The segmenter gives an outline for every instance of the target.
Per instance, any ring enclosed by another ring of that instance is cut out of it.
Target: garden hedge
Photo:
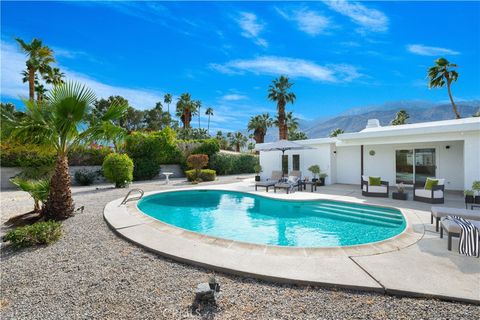
[[[215,170],[208,169],[204,169],[200,170],[200,174],[199,179],[197,179],[196,170],[192,169],[193,170],[189,170],[185,171],[186,177],[187,175],[187,180],[191,182],[196,181],[214,181],[216,178],[216,174]]]
[[[235,154],[217,153],[211,157],[209,163],[208,168],[215,170],[218,175],[242,174],[245,173],[255,173],[255,167],[259,162],[258,156],[247,154]]]

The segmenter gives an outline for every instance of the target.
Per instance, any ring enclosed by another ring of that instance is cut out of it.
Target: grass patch
[[[31,225],[16,228],[8,232],[4,237],[4,241],[9,241],[14,247],[19,248],[32,246],[37,245],[48,245],[55,242],[59,239],[62,234],[62,227],[61,223],[54,221],[47,221],[45,222],[38,222]]]

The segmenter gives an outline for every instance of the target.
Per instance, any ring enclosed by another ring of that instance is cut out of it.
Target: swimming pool
[[[217,190],[189,190],[158,193],[144,197],[138,204],[138,208],[147,215],[171,225],[195,232],[211,236],[251,243],[295,247],[328,247],[357,245],[381,241],[399,234],[406,228],[406,220],[398,209],[326,200],[299,201],[291,200],[279,200],[241,192]]]

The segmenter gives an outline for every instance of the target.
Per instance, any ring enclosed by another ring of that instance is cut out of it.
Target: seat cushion
[[[368,192],[373,193],[386,193],[387,191],[387,187],[385,186],[369,186],[368,191]],[[363,191],[367,192],[367,186],[364,185],[363,187]]]
[[[431,198],[431,190],[419,189],[415,189],[415,196],[425,198]],[[434,198],[443,198],[443,191],[441,190],[435,190],[434,193]]]
[[[426,180],[424,189],[427,190],[432,190],[433,187],[438,185],[438,182],[440,182],[436,179],[427,178],[427,180]]]
[[[434,217],[436,217],[441,218],[449,215],[462,217],[466,219],[473,220],[480,220],[480,210],[473,210],[460,208],[438,207],[434,206],[432,207],[431,208],[431,212]]]
[[[368,182],[369,180],[369,185],[372,186],[381,186],[381,177],[374,177],[370,176]]]
[[[460,233],[461,231],[461,227],[456,223],[450,220],[446,220],[442,219],[441,223],[445,230],[450,233]],[[476,228],[480,229],[480,221],[470,221]]]

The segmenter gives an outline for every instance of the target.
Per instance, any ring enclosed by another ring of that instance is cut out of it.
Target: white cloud
[[[302,77],[317,81],[330,82],[349,82],[363,75],[358,72],[356,67],[345,64],[331,64],[323,66],[317,64],[311,61],[285,57],[267,56],[264,56],[253,59],[247,60],[234,60],[222,65],[216,64],[211,65],[212,68],[220,72],[228,74],[246,72],[251,72],[257,74],[264,74],[277,76],[283,74],[292,77]]]
[[[409,44],[411,45],[407,45],[407,50],[415,54],[426,56],[448,55],[457,55],[461,53],[450,49],[438,47],[427,46],[420,44]]]
[[[290,12],[276,8],[276,10],[281,16],[287,20],[295,22],[300,30],[310,35],[315,36],[319,34],[326,33],[328,28],[331,27],[331,22],[329,18],[322,15],[315,11],[309,10],[305,8],[294,10]]]
[[[119,95],[125,97],[130,103],[133,106],[141,109],[153,107],[157,101],[163,101],[163,93],[140,88],[132,88],[110,85],[93,79],[86,75],[64,67],[59,66],[62,71],[66,74],[66,79],[79,82],[85,84],[95,92],[98,98],[106,98],[112,95]],[[21,97],[25,98],[28,94],[28,88],[27,84],[22,83],[21,71],[25,69],[25,58],[24,54],[20,52],[16,45],[2,41],[1,44],[1,75],[0,92],[3,97],[17,98]]]
[[[376,9],[369,8],[358,2],[342,0],[332,0],[323,2],[331,9],[345,16],[349,17],[352,21],[360,26],[359,32],[363,33],[367,31],[378,32],[384,32],[388,30],[389,19],[384,13]]]
[[[244,95],[236,94],[227,94],[223,96],[222,95],[221,100],[228,101],[236,101],[248,99],[248,97]]]
[[[242,30],[242,36],[251,39],[258,45],[263,47],[267,47],[268,45],[267,41],[260,37],[260,33],[264,30],[264,24],[258,20],[256,15],[252,13],[246,12],[241,12],[240,17],[236,20]]]

